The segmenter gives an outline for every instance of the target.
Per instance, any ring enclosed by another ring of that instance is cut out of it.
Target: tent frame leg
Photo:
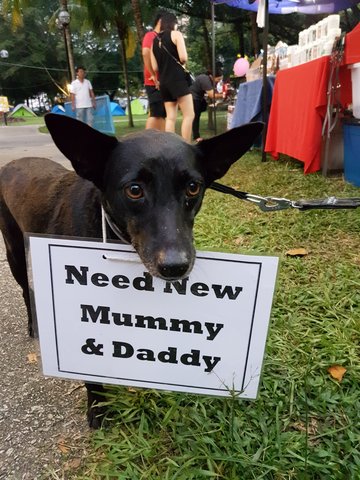
[[[262,116],[264,124],[264,128],[262,134],[262,162],[266,162],[267,158],[265,150],[266,138],[268,123],[268,110],[267,106],[268,100],[267,75],[267,67],[268,45],[269,21],[269,0],[265,0],[265,19],[263,35],[263,77],[262,100]]]

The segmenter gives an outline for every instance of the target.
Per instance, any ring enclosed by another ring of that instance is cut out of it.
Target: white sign
[[[5,113],[9,111],[9,109],[8,98],[4,96],[0,96],[0,112],[5,112]]]
[[[130,246],[69,239],[61,239],[30,235],[30,257],[29,268],[33,281],[43,369],[45,375],[96,382],[223,396],[236,394],[240,397],[252,399],[256,398],[265,346],[278,263],[278,258],[250,256],[198,251],[194,268],[189,278],[171,283],[151,276],[146,270],[135,251]]]

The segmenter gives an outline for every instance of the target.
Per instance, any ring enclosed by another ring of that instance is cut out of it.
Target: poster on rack
[[[235,394],[241,398],[256,399],[259,385],[278,264],[278,257],[241,255],[198,251],[194,268],[189,277],[172,282],[153,277],[148,273],[134,250],[128,245],[30,235],[28,256],[29,272],[33,284],[43,369],[45,375],[96,382],[223,396]]]
[[[9,112],[9,107],[8,98],[5,96],[0,96],[0,112],[5,113]]]

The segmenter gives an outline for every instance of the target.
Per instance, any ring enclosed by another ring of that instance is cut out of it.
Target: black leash
[[[257,205],[264,212],[284,210],[284,209],[293,208],[303,211],[313,209],[352,209],[360,207],[360,197],[346,198],[328,197],[324,199],[303,199],[295,201],[284,198],[270,197],[264,197],[247,193],[247,192],[238,191],[230,187],[214,182],[210,186],[211,189],[225,194],[229,194],[237,198],[251,202]]]

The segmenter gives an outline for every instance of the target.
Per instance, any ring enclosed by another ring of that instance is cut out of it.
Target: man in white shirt
[[[93,111],[96,107],[96,102],[95,97],[92,86],[90,81],[85,78],[86,73],[86,69],[81,66],[76,68],[77,79],[72,82],[70,86],[70,90],[72,106],[72,110],[76,112],[76,118],[81,121],[88,124],[91,127],[93,123]]]

